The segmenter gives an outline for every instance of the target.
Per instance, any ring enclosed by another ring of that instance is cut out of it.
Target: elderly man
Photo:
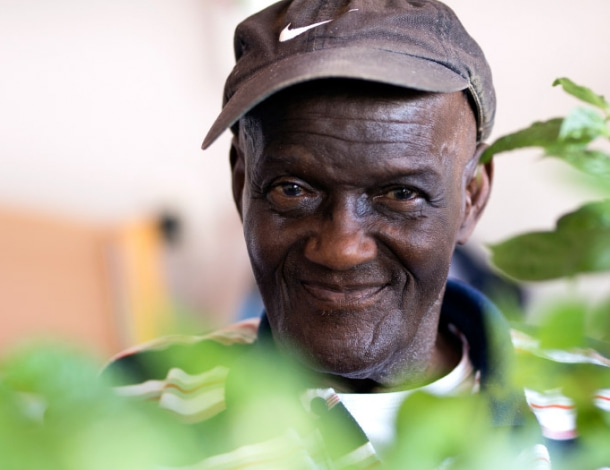
[[[205,337],[164,340],[116,361],[113,367],[129,369],[122,393],[152,397],[190,422],[211,422],[230,412],[230,384],[263,349],[278,357],[291,357],[312,375],[305,392],[307,411],[320,410],[315,400],[350,417],[361,438],[355,449],[344,449],[341,458],[366,465],[392,443],[394,422],[401,400],[412,391],[420,388],[440,395],[502,388],[506,350],[510,349],[509,331],[498,312],[476,291],[446,280],[454,248],[469,238],[488,200],[493,167],[478,162],[494,120],[495,98],[490,70],[483,54],[448,7],[434,0],[286,0],[272,6],[243,22],[236,30],[235,45],[237,63],[226,84],[223,110],[202,144],[206,148],[229,126],[234,135],[231,151],[233,195],[242,220],[250,259],[265,307],[261,322],[246,322]],[[261,458],[254,442],[232,449],[208,446],[205,462],[242,462]],[[498,420],[512,421],[512,401],[494,400]],[[230,360],[210,361],[219,348],[231,350]],[[310,461],[320,466],[328,460],[307,449]],[[190,358],[184,366],[179,358]]]
[[[455,366],[462,354],[461,340],[439,324],[442,300],[454,245],[467,241],[488,199],[492,166],[479,167],[478,160],[493,121],[495,105],[491,74],[482,53],[449,9],[437,2],[312,2],[296,1],[277,4],[239,26],[235,39],[237,64],[226,85],[224,109],[203,143],[206,148],[223,129],[232,125],[235,136],[231,152],[234,197],[243,222],[247,246],[275,344],[283,351],[297,352],[308,367],[342,378],[347,388],[410,386],[442,376]]]

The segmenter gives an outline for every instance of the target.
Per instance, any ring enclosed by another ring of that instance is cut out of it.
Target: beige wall
[[[227,135],[205,154],[198,148],[219,107],[222,82],[231,65],[231,33],[236,22],[250,9],[266,2],[183,0],[0,0],[0,203],[23,211],[40,210],[84,221],[116,222],[169,209],[179,214],[185,222],[183,243],[168,254],[172,290],[187,307],[209,314],[219,322],[226,321],[239,306],[239,296],[251,281],[230,194],[226,156],[228,144]],[[566,111],[575,103],[550,86],[555,77],[566,75],[610,96],[610,62],[605,51],[610,41],[610,3],[606,0],[512,0],[448,0],[484,48],[495,73],[499,102],[496,135]],[[475,238],[486,243],[528,229],[550,228],[558,213],[577,204],[585,191],[577,191],[554,178],[558,167],[551,162],[539,162],[536,154],[527,153],[499,158],[494,198]]]

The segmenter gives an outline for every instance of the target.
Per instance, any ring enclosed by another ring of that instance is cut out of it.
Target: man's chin
[[[348,361],[345,357],[340,354],[331,358],[325,356],[319,357],[308,355],[299,357],[299,361],[308,369],[318,374],[331,377],[335,377],[341,380],[358,381],[375,380],[382,374],[384,360],[375,361],[371,363],[370,358],[363,358],[350,356]],[[336,361],[340,356],[343,360]]]

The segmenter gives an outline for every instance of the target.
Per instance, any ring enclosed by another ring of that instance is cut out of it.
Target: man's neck
[[[460,362],[462,355],[462,340],[446,328],[442,328],[438,335],[428,366],[423,374],[417,376],[409,375],[407,380],[403,381],[395,380],[399,385],[388,386],[372,379],[357,379],[330,374],[318,374],[320,388],[330,387],[339,392],[348,393],[376,393],[414,389],[435,381],[451,372]]]

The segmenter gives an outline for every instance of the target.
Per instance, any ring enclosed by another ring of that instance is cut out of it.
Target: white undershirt
[[[405,391],[362,394],[354,393],[337,393],[338,397],[363,430],[378,454],[380,454],[391,445],[395,438],[396,419],[400,406],[407,396],[416,391],[422,391],[439,396],[447,396],[474,390],[476,382],[473,372],[474,370],[468,356],[468,344],[462,336],[462,357],[459,363],[451,372],[434,382],[419,388]]]

